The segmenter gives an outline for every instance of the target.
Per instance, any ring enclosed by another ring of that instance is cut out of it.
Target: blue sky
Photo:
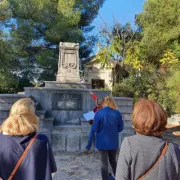
[[[111,28],[115,22],[120,22],[118,23],[125,24],[126,22],[130,22],[134,30],[135,28],[135,23],[134,25],[135,15],[139,13],[143,10],[143,5],[145,1],[146,0],[106,0],[102,7],[99,11],[99,13],[97,17],[93,22],[92,25],[96,26],[95,27],[95,28],[91,33],[95,35],[96,33],[96,36],[100,29],[100,26],[104,25],[104,21],[106,24],[107,22],[108,28]],[[94,46],[94,52],[92,53],[96,53],[97,49],[97,45],[95,48]]]
[[[99,24],[103,24],[103,20],[109,25],[113,25],[114,19],[113,21],[113,16],[115,20],[117,23],[117,21],[123,24],[124,24],[129,21],[130,22],[132,23],[132,26],[134,26],[134,20],[135,14],[136,14],[140,13],[143,9],[143,5],[145,1],[146,0],[106,0],[99,12],[99,13],[98,17],[94,20],[93,25],[97,26],[97,29]]]

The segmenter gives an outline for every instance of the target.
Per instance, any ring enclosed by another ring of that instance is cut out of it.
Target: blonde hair
[[[102,101],[103,107],[108,106],[113,109],[117,109],[116,103],[115,102],[113,98],[109,96],[107,96],[103,98],[103,103]]]
[[[15,136],[20,135],[27,135],[37,131],[38,130],[38,126],[39,118],[35,115],[34,102],[29,98],[23,98],[14,103],[11,108],[9,116],[3,123],[0,129],[1,132],[4,132],[8,134],[9,135]]]

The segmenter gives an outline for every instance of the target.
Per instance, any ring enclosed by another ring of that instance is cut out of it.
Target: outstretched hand
[[[93,95],[94,93],[91,91],[89,91],[89,94]]]

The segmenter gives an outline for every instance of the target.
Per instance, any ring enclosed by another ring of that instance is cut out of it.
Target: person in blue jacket
[[[108,180],[109,176],[108,171],[108,158],[113,171],[114,176],[116,174],[116,170],[117,162],[116,157],[117,151],[119,147],[119,132],[121,132],[124,128],[124,122],[123,122],[121,113],[118,111],[115,103],[112,97],[107,96],[103,98],[103,100],[102,104],[103,108],[96,113],[94,118],[94,122],[92,126],[91,134],[92,138],[96,132],[96,139],[95,146],[98,150],[100,155],[101,165],[101,171],[102,179],[104,180]]]

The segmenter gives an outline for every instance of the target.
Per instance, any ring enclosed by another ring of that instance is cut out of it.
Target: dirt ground
[[[58,169],[58,170],[53,179],[54,180],[103,180],[101,179],[100,166],[100,162],[98,152],[93,153],[85,154],[81,152],[59,152],[58,155],[55,156]],[[170,141],[172,141],[179,144],[180,147],[180,136],[170,136]],[[112,172],[111,168],[109,166],[109,171]]]
[[[76,152],[77,153],[64,152],[60,152],[62,153],[57,156],[55,156],[57,165],[58,166],[58,170],[53,179],[54,180],[102,180],[101,177],[100,172],[100,168],[99,164],[100,164],[98,152],[93,153],[85,154],[81,152],[80,153]]]

